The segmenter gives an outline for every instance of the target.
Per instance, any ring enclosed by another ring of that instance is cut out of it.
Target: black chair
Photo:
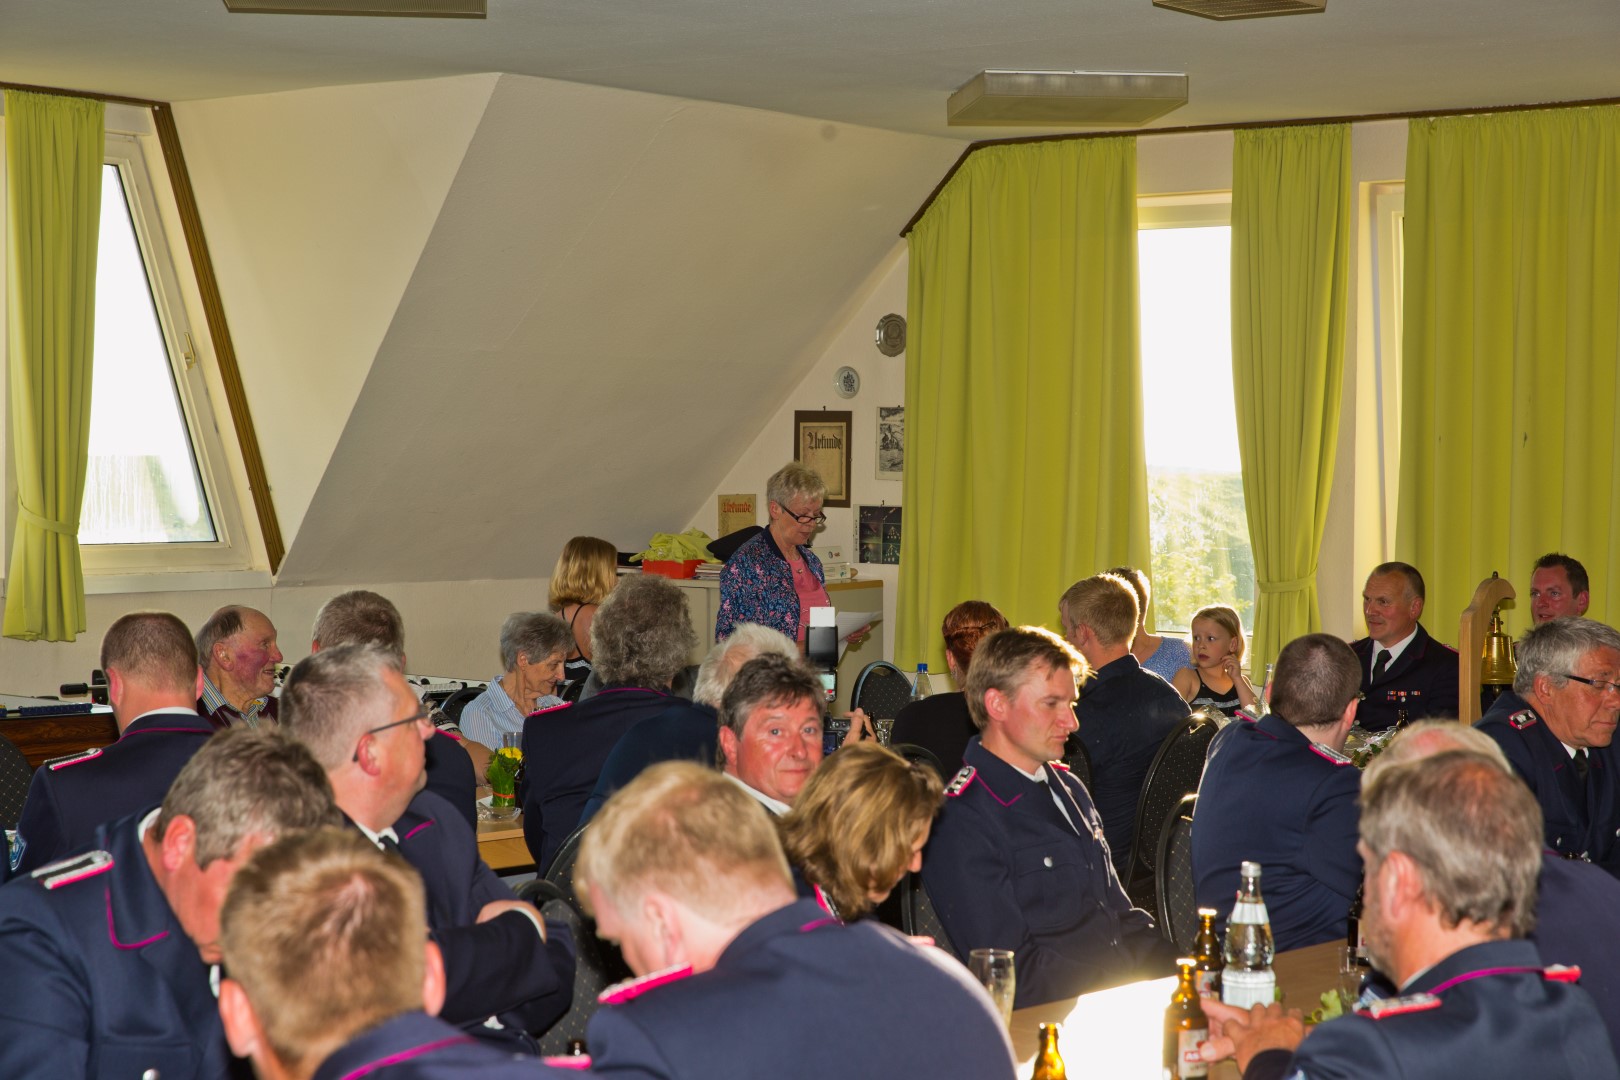
[[[956,951],[935,910],[918,873],[908,873],[902,878],[899,889],[901,897],[901,928],[907,935],[931,937],[939,947],[954,955]]]
[[[459,719],[467,704],[484,693],[484,689],[476,687],[464,687],[453,692],[440,703],[439,708],[451,721],[459,724]]]
[[[904,758],[909,762],[925,764],[935,771],[947,784],[952,777],[946,774],[944,766],[932,751],[922,746],[906,743],[891,744],[890,749]]]
[[[1072,776],[1081,781],[1089,793],[1092,777],[1092,765],[1084,744],[1075,736],[1071,736],[1066,744],[1063,761],[1068,767]]]
[[[894,719],[902,707],[910,701],[913,690],[912,684],[905,672],[890,662],[878,660],[867,664],[857,676],[850,698],[851,709],[862,708],[872,721]]]
[[[1160,931],[1176,948],[1178,955],[1192,955],[1199,927],[1191,851],[1192,828],[1197,795],[1190,794],[1183,797],[1173,813],[1166,819],[1158,837],[1155,876],[1157,900],[1157,916]]]
[[[1198,790],[1210,741],[1219,728],[1213,719],[1200,710],[1177,724],[1166,736],[1147,771],[1137,809],[1131,853],[1123,883],[1134,905],[1152,911],[1156,909],[1155,882],[1156,846],[1165,821],[1176,809],[1184,796]]]
[[[32,771],[22,751],[8,738],[0,735],[0,826],[13,830],[18,825],[31,780]]]
[[[566,1053],[568,1042],[573,1039],[584,1039],[589,1020],[599,1006],[598,995],[609,986],[633,976],[618,947],[596,936],[596,922],[585,915],[579,903],[574,881],[574,872],[581,838],[587,826],[582,826],[565,841],[544,878],[524,885],[519,896],[539,899],[543,916],[566,923],[572,931],[576,947],[576,963],[573,996],[569,1011],[539,1038],[541,1055],[560,1055]]]

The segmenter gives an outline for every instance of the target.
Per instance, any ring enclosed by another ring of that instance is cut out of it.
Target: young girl
[[[1240,707],[1255,711],[1259,697],[1241,669],[1245,644],[1240,617],[1234,609],[1225,605],[1214,605],[1198,610],[1191,622],[1191,645],[1193,666],[1182,668],[1171,682],[1193,708],[1214,708],[1231,717]]]

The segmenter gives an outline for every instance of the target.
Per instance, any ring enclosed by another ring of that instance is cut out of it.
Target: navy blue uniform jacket
[[[551,1068],[533,1058],[516,1056],[477,1042],[444,1022],[415,1011],[390,1019],[364,1032],[334,1052],[316,1070],[312,1080],[348,1080],[364,1076],[368,1080],[463,1080],[469,1076],[485,1080],[560,1080],[584,1076],[584,1072]]]
[[[1273,714],[1254,722],[1236,719],[1218,734],[1211,747],[1199,792],[1192,833],[1192,853],[1197,905],[1217,908],[1223,921],[1231,911],[1239,884],[1241,861],[1256,861],[1262,865],[1261,885],[1277,950],[1284,951],[1346,936],[1348,911],[1361,878],[1361,861],[1357,852],[1360,772],[1344,756],[1314,744],[1279,715]]]
[[[34,772],[18,826],[22,844],[16,874],[26,873],[91,843],[96,826],[161,802],[177,774],[215,728],[210,721],[194,713],[162,711],[148,714],[134,720],[113,745],[46,763]]]
[[[164,1080],[223,1078],[233,1075],[232,1057],[226,1045],[208,970],[154,879],[136,833],[144,810],[97,828],[92,843],[112,857],[106,869],[61,875],[55,888],[45,885],[50,876],[19,878],[0,888],[0,955],[4,956],[5,977],[0,979],[0,1075],[7,1078],[140,1077],[149,1069]]]
[[[1608,1038],[1588,995],[1574,984],[1545,977],[1534,945],[1521,939],[1478,944],[1459,950],[1413,980],[1402,998],[1380,1002],[1376,1019],[1371,1011],[1331,1020],[1316,1027],[1292,1055],[1275,1049],[1255,1056],[1244,1075],[1245,1080],[1358,1078],[1435,1078],[1533,1078],[1537,1080],[1613,1080],[1620,1075]]]
[[[1370,638],[1359,639],[1350,645],[1361,663],[1361,689],[1365,697],[1358,707],[1356,724],[1369,731],[1381,731],[1396,725],[1399,711],[1404,710],[1408,720],[1436,717],[1457,718],[1459,702],[1459,657],[1455,650],[1431,638],[1420,623],[1413,639],[1374,684],[1371,678],[1371,666],[1379,646]]]
[[[718,710],[708,705],[677,699],[675,703],[657,714],[635,723],[615,744],[604,763],[594,788],[579,820],[580,827],[586,824],[614,792],[626,785],[651,764],[668,760],[690,760],[713,766],[717,760]]]
[[[1131,907],[1109,858],[1101,824],[1085,787],[1063,768],[1046,765],[1047,784],[1032,781],[984,748],[976,736],[965,753],[966,767],[953,783],[924,855],[923,883],[955,950],[965,959],[974,948],[1013,948],[1017,977],[1016,1008],[1039,1004],[1149,976],[1161,976],[1170,969],[1173,953],[1146,912]],[[1054,801],[1053,784],[1076,822],[1072,826]]]
[[[867,921],[845,926],[824,913],[813,901],[800,900],[767,915],[745,928],[723,951],[712,970],[696,975],[656,974],[607,991],[588,1028],[593,1071],[604,1076],[669,1080],[759,1080],[770,1077],[924,1077],[934,1080],[1013,1080],[1014,1062],[1006,1034],[987,997],[961,966],[937,948],[913,945],[887,926]]]
[[[476,831],[477,823],[477,804],[476,787],[479,779],[475,774],[471,758],[457,740],[438,730],[425,744],[426,789],[440,795],[456,808]]]
[[[399,852],[420,872],[425,885],[429,926],[444,955],[447,990],[443,1019],[468,1026],[481,1037],[500,1039],[499,1033],[481,1026],[489,1016],[499,1016],[509,1031],[541,1032],[567,1011],[572,998],[574,955],[572,935],[564,924],[547,921],[548,941],[542,942],[532,922],[521,912],[509,912],[485,923],[476,923],[481,908],[490,901],[516,899],[515,895],[478,856],[475,835],[448,801],[428,791],[419,793],[394,828],[399,838]]]
[[[1591,997],[1608,1031],[1611,1045],[1620,1056],[1620,882],[1600,868],[1545,852],[1539,884],[1535,929],[1531,936],[1544,963],[1580,967],[1582,971],[1581,985]]]
[[[1588,749],[1589,768],[1584,801],[1580,796],[1571,755],[1534,710],[1518,698],[1503,694],[1474,726],[1499,744],[1517,773],[1526,781],[1543,812],[1546,845],[1562,855],[1584,857],[1614,873],[1620,873],[1620,846],[1615,842],[1620,825],[1620,748],[1615,745]]]
[[[638,688],[611,687],[586,700],[537,712],[526,718],[521,742],[525,766],[519,794],[523,815],[525,840],[540,873],[546,872],[564,840],[577,828],[584,808],[610,752],[632,725],[666,710],[678,700],[668,693]]]
[[[1156,752],[1172,728],[1190,716],[1190,709],[1178,691],[1158,675],[1143,670],[1135,657],[1129,654],[1103,665],[1083,687],[1074,709],[1080,726],[1071,739],[1077,738],[1085,747],[1091,763],[1090,792],[1102,821],[1116,872],[1125,873],[1131,854],[1137,808],[1145,778]]]

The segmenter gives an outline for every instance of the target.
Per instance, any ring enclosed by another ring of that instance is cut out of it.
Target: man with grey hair
[[[743,664],[723,694],[719,709],[718,750],[722,771],[776,817],[785,814],[823,758],[823,705],[825,692],[818,678],[797,658],[766,652]]]
[[[0,889],[0,943],[7,975],[0,983],[0,1074],[10,1079],[109,1076],[224,1079],[232,1070],[211,983],[210,965],[219,964],[219,912],[228,882],[252,853],[279,836],[340,821],[325,774],[306,748],[274,732],[232,729],[207,739],[181,770],[160,804],[97,827],[93,846]]]
[[[520,901],[478,856],[475,831],[443,797],[424,789],[424,741],[433,735],[427,712],[404,679],[397,656],[375,646],[341,646],[318,651],[295,666],[283,690],[283,725],[289,734],[308,745],[329,776],[337,803],[353,824],[381,849],[397,851],[421,873],[428,895],[429,923],[446,961],[447,995],[443,1016],[477,1037],[532,1052],[535,1048],[527,1033],[541,1032],[565,1012],[572,993],[573,946],[566,929],[543,923],[533,906]]]
[[[592,663],[604,686],[601,692],[580,702],[532,714],[525,722],[522,743],[525,770],[519,790],[526,842],[541,874],[547,871],[564,841],[575,831],[607,756],[631,726],[668,708],[676,700],[670,686],[697,643],[682,591],[663,576],[645,574],[624,578],[602,602],[591,625]]]
[[[1373,964],[1401,993],[1320,1025],[1306,1038],[1299,1012],[1274,1004],[1245,1011],[1207,1000],[1212,1036],[1201,1051],[1207,1061],[1234,1054],[1247,1080],[1293,1077],[1395,1076],[1420,1078],[1536,1076],[1548,1080],[1620,1076],[1602,1021],[1573,969],[1544,968],[1533,944],[1522,939],[1533,923],[1541,854],[1539,813],[1531,794],[1495,761],[1471,752],[1446,751],[1420,760],[1374,763],[1362,791],[1359,850],[1367,869],[1363,929]]]
[[[794,641],[780,631],[752,623],[740,623],[731,635],[714,646],[700,666],[691,702],[677,701],[661,712],[635,724],[619,740],[604,763],[595,788],[581,816],[581,826],[590,820],[612,793],[630,782],[648,766],[663,760],[692,760],[710,764],[716,760],[720,701],[742,665],[760,655],[773,654],[797,661],[801,655]]]
[[[521,735],[527,715],[565,704],[556,691],[564,673],[565,658],[573,645],[573,635],[568,623],[550,612],[516,612],[506,619],[500,631],[499,646],[503,674],[491,681],[484,692],[466,704],[459,718],[462,731],[470,738],[493,750],[501,748],[505,734]]]
[[[1620,875],[1620,845],[1615,841],[1620,825],[1620,750],[1613,745],[1620,703],[1620,634],[1600,622],[1568,616],[1533,626],[1520,640],[1514,690],[1518,700],[1498,699],[1476,725],[1500,745],[1541,806],[1547,845],[1560,854],[1596,863]]]
[[[262,722],[275,723],[278,703],[272,693],[283,654],[277,646],[277,631],[266,615],[254,609],[231,604],[216,611],[196,632],[195,645],[205,679],[197,710],[219,728],[234,726],[258,727]]]

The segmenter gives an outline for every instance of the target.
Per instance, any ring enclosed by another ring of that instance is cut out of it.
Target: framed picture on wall
[[[902,507],[882,505],[878,506],[863,505],[858,508],[858,543],[859,561],[865,563],[898,565],[900,561],[900,552],[902,517]]]
[[[822,506],[846,508],[850,506],[849,466],[852,419],[851,411],[796,411],[794,415],[794,459],[817,472],[827,486],[827,492]]]
[[[882,479],[902,479],[904,460],[904,405],[889,407],[879,406],[877,410],[877,478]]]

